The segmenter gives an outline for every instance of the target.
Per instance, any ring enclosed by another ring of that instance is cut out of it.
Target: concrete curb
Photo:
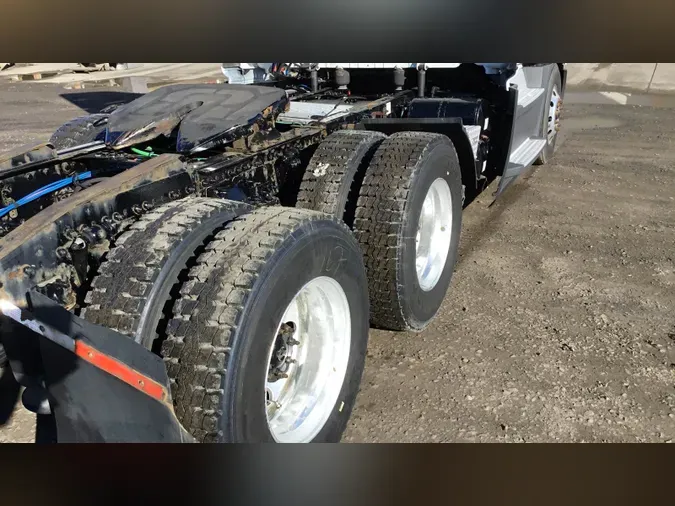
[[[617,105],[662,108],[675,108],[675,94],[656,94],[634,93],[628,93],[612,91],[575,91],[571,90],[565,92],[565,104],[572,104],[603,105]]]
[[[675,63],[568,63],[568,85],[570,90],[587,91],[608,91],[664,94],[675,93]]]

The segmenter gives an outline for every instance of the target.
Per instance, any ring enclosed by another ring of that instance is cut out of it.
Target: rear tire
[[[461,228],[462,206],[462,185],[460,164],[452,142],[445,135],[417,132],[403,132],[392,135],[379,146],[366,173],[358,202],[354,230],[363,250],[368,276],[371,306],[371,323],[376,327],[391,330],[422,330],[429,324],[439,309],[448,289],[456,260]],[[421,221],[423,208],[428,210]]]
[[[162,350],[172,384],[172,394],[177,415],[183,426],[200,442],[337,442],[344,431],[355,401],[364,365],[368,333],[368,293],[363,261],[358,245],[345,225],[321,213],[278,207],[260,208],[232,222],[209,243],[182,287]],[[284,354],[297,345],[299,366],[290,364],[287,395],[276,409],[266,399],[269,375],[277,370],[270,358],[273,347],[279,345],[280,328],[296,295],[309,286],[320,286],[318,293],[342,293],[342,305],[322,307],[320,295],[306,302],[319,305],[319,309],[298,311],[297,326],[294,318],[291,335],[298,341],[283,348]],[[320,318],[327,311],[339,316],[336,308],[348,306],[349,323],[334,328],[335,333],[304,333],[304,322],[343,321],[338,318]],[[296,430],[283,431],[274,422],[285,414],[294,422],[294,400],[305,406],[312,399],[318,399]],[[290,395],[303,384],[300,374],[310,374],[315,368],[329,374],[314,395]],[[321,360],[309,361],[322,335],[329,335],[336,344],[325,352],[343,350],[336,355],[318,355]],[[343,348],[345,332],[350,332],[348,351]]]
[[[105,258],[92,282],[91,287],[85,298],[86,305],[81,312],[81,316],[91,323],[102,325],[126,335],[151,350],[157,335],[159,322],[163,319],[165,306],[188,263],[205,241],[232,219],[246,211],[248,207],[236,202],[221,199],[188,197],[159,207],[145,214],[120,236]]]
[[[360,185],[367,166],[376,148],[387,136],[378,132],[350,130],[340,130],[327,137],[318,147],[306,168],[297,201],[296,207],[324,212],[344,221],[350,228],[353,224],[354,213]]]

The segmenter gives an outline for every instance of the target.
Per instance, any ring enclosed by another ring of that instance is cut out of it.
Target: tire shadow
[[[9,367],[0,370],[0,427],[6,425],[11,417],[19,401],[20,391],[21,390],[20,386],[16,381]]]

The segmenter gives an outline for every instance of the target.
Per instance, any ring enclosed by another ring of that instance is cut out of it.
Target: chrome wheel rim
[[[547,127],[547,141],[550,145],[552,143],[560,127],[560,115],[562,107],[562,99],[559,93],[557,86],[554,86],[552,90],[551,98],[549,106],[548,122]]]
[[[265,380],[265,403],[268,426],[275,441],[283,443],[303,443],[312,441],[323,428],[336,405],[347,371],[351,341],[351,319],[348,300],[344,291],[337,281],[329,277],[321,276],[310,281],[297,293],[285,311],[271,345],[268,357],[268,368]]]
[[[448,183],[443,178],[438,178],[431,185],[425,197],[418,222],[416,238],[416,267],[418,283],[423,291],[430,291],[435,287],[443,273],[449,252],[452,235],[452,197]]]

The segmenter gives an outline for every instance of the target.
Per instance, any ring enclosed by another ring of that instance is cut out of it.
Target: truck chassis
[[[166,86],[117,108],[74,120],[60,128],[48,143],[18,150],[0,157],[0,338],[13,374],[25,388],[24,405],[56,423],[58,441],[338,441],[355,401],[364,361],[368,327],[420,331],[432,320],[449,286],[457,250],[462,208],[499,176],[498,197],[531,163],[545,163],[554,151],[566,78],[564,64],[247,64],[223,68],[231,84]],[[343,372],[325,372],[324,362]],[[332,335],[350,334],[342,344]]]

